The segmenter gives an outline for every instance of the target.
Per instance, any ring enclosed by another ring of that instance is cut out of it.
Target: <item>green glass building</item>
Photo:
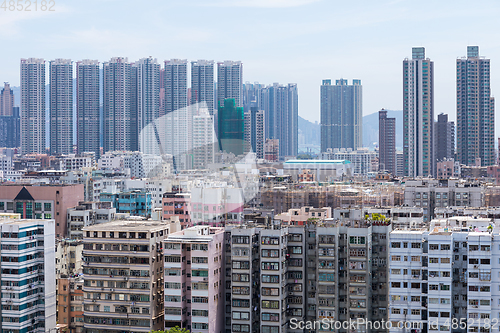
[[[244,116],[243,107],[236,107],[235,98],[224,99],[224,104],[222,107],[219,101],[218,112],[218,137],[219,149],[228,153],[232,153],[236,156],[240,155],[244,153]]]

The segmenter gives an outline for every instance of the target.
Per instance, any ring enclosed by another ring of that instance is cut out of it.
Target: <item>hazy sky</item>
[[[284,0],[190,0],[164,1],[90,0],[55,0],[54,12],[24,12],[0,10],[0,81],[9,81],[13,85],[19,85],[19,58],[40,57],[48,60],[59,58],[108,60],[115,56],[127,56],[131,62],[150,55],[162,61],[173,58],[224,60],[242,60],[244,69],[244,81],[267,83],[297,83],[299,90],[299,114],[310,121],[319,120],[319,87],[323,78],[361,79],[363,86],[363,114],[370,114],[382,108],[397,110],[402,108],[402,60],[411,56],[412,46],[425,46],[427,56],[435,61],[435,114],[443,112],[455,120],[455,59],[466,55],[466,45],[480,45],[480,54],[491,59],[493,96],[500,87],[500,73],[496,70],[500,59],[500,0],[470,1],[453,0],[414,1],[396,0],[392,1]]]

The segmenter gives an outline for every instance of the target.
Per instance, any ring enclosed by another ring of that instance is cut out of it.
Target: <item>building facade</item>
[[[0,116],[12,116],[14,104],[14,95],[9,83],[5,82],[3,88],[0,93]]]
[[[4,220],[0,222],[2,250],[2,261],[0,265],[2,272],[2,308],[1,315],[2,319],[1,330],[7,332],[29,332],[44,333],[56,330],[56,289],[55,262],[55,223],[53,219],[37,220],[31,218],[20,220]]]
[[[191,104],[206,102],[210,115],[213,115],[215,110],[216,110],[214,101],[215,95],[214,67],[215,65],[213,60],[200,60],[191,62]]]
[[[264,126],[265,120],[264,111],[256,109],[258,107],[251,107],[249,111],[244,113],[244,130],[245,142],[246,146],[245,151],[250,151],[256,153],[256,158],[260,159],[264,158]]]
[[[46,95],[45,92],[45,59],[30,58],[28,59],[21,59],[21,95],[20,118],[21,154],[28,154],[32,153],[41,154],[46,153],[46,122],[45,109],[46,105],[45,100]]]
[[[448,122],[448,115],[442,113],[438,115],[438,120],[435,124],[435,132],[436,138],[435,142],[436,150],[436,162],[447,160],[455,159],[455,126],[453,121]]]
[[[379,113],[379,170],[383,171],[385,170],[389,172],[394,176],[396,175],[396,150],[395,146],[396,140],[396,118],[387,118],[387,111],[383,109]]]
[[[79,201],[83,201],[84,191],[84,184],[66,185],[40,185],[36,186],[30,185],[21,185],[12,184],[0,186],[0,212],[13,213],[20,213],[22,219],[34,219],[38,220],[55,219],[55,232],[56,238],[63,238],[67,237],[68,233],[67,209],[78,205]]]
[[[225,99],[234,99],[236,107],[243,107],[243,84],[242,75],[243,69],[241,61],[225,61],[217,63],[217,103],[216,108],[224,105]]]
[[[183,59],[172,59],[172,60],[165,61],[164,88],[165,86],[165,114],[184,108],[188,105],[187,92],[187,60]]]
[[[350,148],[354,150],[362,146],[362,91],[361,80],[354,79],[351,86],[345,79],[336,80],[336,84],[333,86],[331,80],[323,80],[320,91],[321,97],[321,152],[325,152],[329,148]]]
[[[148,124],[153,124],[160,115],[160,65],[155,58],[150,57],[141,59],[134,64],[137,71],[137,117],[137,127],[139,141],[140,151],[147,154],[160,154],[157,139],[154,131],[147,130],[143,130]]]
[[[405,176],[413,177],[430,175],[434,177],[435,172],[434,133],[434,63],[429,58],[425,58],[425,48],[421,47],[414,47],[412,50],[412,58],[403,60],[403,120],[404,126],[403,130],[404,140],[403,144]]]
[[[100,113],[100,73],[99,62],[96,60],[85,60],[76,62],[76,87],[77,131],[77,153],[90,152],[94,152],[97,159],[100,157],[100,139],[101,135],[100,124],[101,120]]]
[[[205,226],[196,226],[170,234],[164,243],[164,284],[165,290],[164,307],[165,329],[177,326],[188,329],[193,332],[210,333],[216,333],[221,332],[224,326],[224,309],[226,305],[224,297],[224,273],[222,269],[225,261],[225,254],[223,250],[224,238],[224,229]]]
[[[10,148],[19,148],[21,143],[20,136],[20,120],[19,107],[13,107],[12,115],[8,116],[0,116],[0,146]]]
[[[115,221],[84,228],[84,248],[83,253],[85,262],[83,291],[84,295],[84,331],[90,333],[147,332],[163,329],[163,274],[160,270],[163,266],[162,243],[169,233],[169,224],[155,221],[148,222],[138,221]]]
[[[218,136],[219,150],[229,153],[233,153],[236,157],[244,153],[244,120],[243,107],[238,107],[236,104],[236,100],[232,98],[224,99],[224,103],[219,106],[218,113]]]
[[[116,57],[103,64],[103,152],[119,150],[138,151],[137,124],[137,112],[135,102],[135,92],[136,92],[134,71],[127,58]]]
[[[261,104],[264,111],[264,134],[266,139],[278,139],[280,147],[280,157],[291,156],[296,156],[298,149],[298,90],[296,84],[290,83],[287,85],[282,85],[278,83],[274,84],[262,89],[260,93]]]
[[[491,95],[490,80],[490,60],[479,56],[479,46],[467,46],[467,58],[461,58],[456,60],[457,77],[457,157],[461,164],[469,165],[476,165],[476,158],[481,158],[481,166],[489,166],[495,164],[495,129],[494,100]]]
[[[73,152],[73,62],[69,59],[57,59],[50,62],[50,120],[50,151],[51,155],[69,154]]]

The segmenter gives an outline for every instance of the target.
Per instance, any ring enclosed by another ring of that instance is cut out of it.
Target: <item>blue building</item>
[[[151,193],[138,190],[134,190],[129,192],[115,193],[100,193],[100,202],[112,202],[114,208],[116,208],[116,213],[128,213],[132,216],[136,216],[151,217],[151,205],[152,207]]]

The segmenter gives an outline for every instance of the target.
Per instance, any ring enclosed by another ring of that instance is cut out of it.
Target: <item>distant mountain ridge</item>
[[[376,112],[362,117],[362,134],[363,146],[372,149],[378,146],[378,133],[379,129],[378,112]],[[299,116],[298,126],[299,132],[299,136],[303,135],[305,145],[316,145],[320,146],[321,142],[321,138],[320,134],[321,128],[320,124],[311,122]],[[396,149],[402,150],[403,142],[403,112],[400,110],[387,110],[387,116],[390,118],[396,118]]]

